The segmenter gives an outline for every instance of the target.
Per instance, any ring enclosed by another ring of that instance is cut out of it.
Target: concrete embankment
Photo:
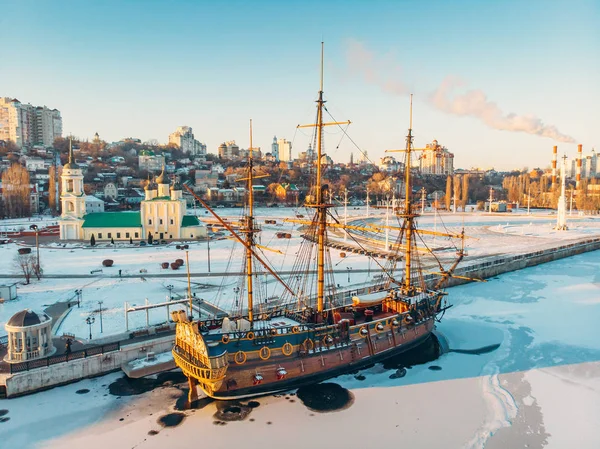
[[[534,266],[591,251],[600,250],[600,236],[595,238],[579,239],[555,246],[549,245],[545,248],[540,248],[522,253],[496,254],[478,258],[474,260],[465,259],[456,270],[454,274],[465,278],[450,277],[442,287],[450,287],[471,282],[475,280],[492,278],[501,274]],[[337,293],[338,299],[367,294],[379,291],[383,288],[382,280],[383,276],[379,273],[371,286],[352,289]],[[441,278],[438,274],[424,274],[423,278],[431,289]],[[425,269],[436,269],[434,265],[428,263]],[[401,272],[403,268],[400,262],[396,271]],[[378,270],[371,270],[374,274]],[[352,270],[357,273],[360,270]]]
[[[55,364],[45,367],[38,367],[22,372],[4,375],[0,375],[0,386],[6,386],[6,398],[27,394],[57,386],[75,382],[85,378],[93,377],[121,370],[123,365],[137,359],[144,358],[149,352],[158,353],[170,351],[174,343],[174,334],[156,338],[151,340],[141,341],[128,344],[122,343],[118,350],[112,351]]]
[[[600,237],[594,238],[584,239],[562,245],[519,254],[498,255],[481,259],[476,263],[472,264],[465,263],[456,270],[455,274],[461,276],[482,279],[492,278],[500,274],[518,270],[525,268],[530,267],[579,254],[600,249]],[[467,279],[463,279],[452,277],[446,285],[449,287],[466,283],[471,281]],[[433,284],[438,277],[434,275],[427,275],[425,277],[427,284]]]

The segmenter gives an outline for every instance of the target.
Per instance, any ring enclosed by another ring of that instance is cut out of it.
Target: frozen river
[[[246,447],[327,448],[403,447],[426,448],[572,448],[600,448],[596,427],[600,414],[600,296],[600,255],[597,251],[502,275],[483,283],[463,285],[449,290],[452,306],[437,329],[440,343],[430,344],[424,357],[412,355],[331,380],[349,390],[353,400],[346,408],[326,413],[309,410],[297,396],[259,397],[260,406],[253,409],[245,420],[225,423],[216,418],[217,404],[210,403],[199,409],[184,412],[184,420],[175,427],[163,427],[156,420],[172,411],[177,399],[184,393],[170,384],[139,395],[116,396],[109,393],[109,385],[122,374],[113,374],[21,398],[1,401],[0,438],[3,447],[101,448],[174,448],[200,445],[212,448]]]

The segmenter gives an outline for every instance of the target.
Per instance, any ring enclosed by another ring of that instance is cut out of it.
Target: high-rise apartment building
[[[278,147],[279,160],[282,161],[289,162],[293,160],[291,154],[292,146],[291,142],[290,142],[285,139],[280,139],[277,141]]]
[[[218,151],[219,158],[224,159],[237,160],[240,156],[240,150],[238,145],[233,141],[228,141],[223,143],[219,146]]]
[[[30,104],[23,104],[17,99],[12,99],[8,97],[0,98],[0,140],[11,141],[15,143],[19,148],[26,148],[36,145],[40,145],[48,147],[52,146],[55,139],[62,136],[62,119],[60,113],[57,109],[50,109],[45,106],[40,106],[36,107]]]
[[[430,175],[451,175],[454,171],[453,164],[454,154],[449,152],[447,148],[438,144],[437,140],[433,140],[431,144],[426,144],[426,151],[423,152],[419,160],[419,166],[421,174]]]
[[[187,126],[179,126],[175,132],[169,135],[169,143],[177,145],[182,152],[197,156],[206,156],[206,145],[195,139],[191,127]]]

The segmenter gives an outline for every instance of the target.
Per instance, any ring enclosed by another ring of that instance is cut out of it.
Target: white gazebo
[[[27,309],[19,312],[12,316],[4,326],[8,334],[8,352],[4,359],[7,363],[16,363],[46,357],[55,353],[56,349],[53,345],[51,332],[52,328],[52,318],[42,312],[40,314]]]

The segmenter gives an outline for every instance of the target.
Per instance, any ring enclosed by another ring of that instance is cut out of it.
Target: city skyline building
[[[240,149],[233,139],[232,141],[227,141],[222,143],[218,148],[218,154],[219,158],[224,159],[229,159],[231,160],[238,159],[240,155]]]
[[[176,129],[176,131],[169,135],[169,144],[175,144],[182,152],[196,156],[205,156],[207,151],[206,149],[206,145],[195,139],[192,128],[188,126],[181,126]]]
[[[431,144],[426,144],[425,150],[419,158],[419,167],[421,174],[430,175],[452,175],[454,171],[454,154],[450,152],[446,147],[439,145],[437,140],[433,140]]]
[[[278,160],[286,162],[290,162],[293,160],[291,151],[292,149],[292,144],[284,138],[277,140],[279,158]]]
[[[62,136],[62,118],[60,112],[56,109],[51,109],[45,106],[34,106],[30,104],[21,103],[18,99],[7,97],[0,97],[0,140],[11,141],[17,145],[20,149],[26,149],[37,145],[41,145],[45,147],[51,147],[55,139]]]
[[[571,160],[570,176],[575,179],[577,175],[577,167],[578,159],[581,158],[581,165],[580,169],[581,179],[587,179],[596,178],[598,174],[598,157],[596,153],[594,148],[592,148],[591,152],[583,157],[583,153],[578,153],[577,158]]]

